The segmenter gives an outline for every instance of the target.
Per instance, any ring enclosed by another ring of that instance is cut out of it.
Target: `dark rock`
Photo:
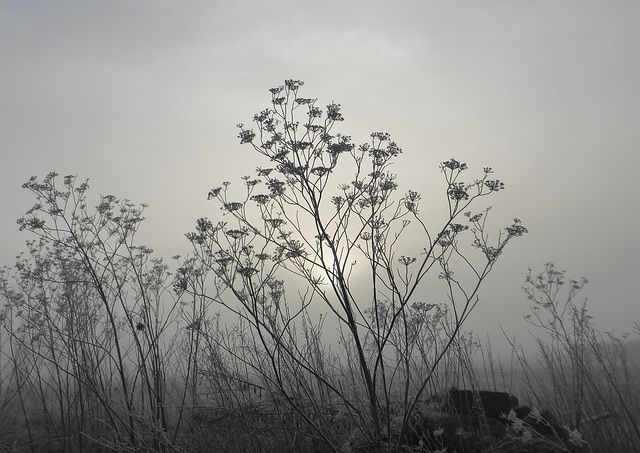
[[[517,406],[517,398],[512,396],[505,392],[484,391],[474,392],[470,390],[460,390],[453,388],[448,391],[448,403],[451,410],[460,415],[484,414],[487,417],[493,417],[498,418],[509,413],[511,409]]]
[[[448,405],[447,409],[455,414],[462,415],[472,415],[475,404],[475,398],[473,392],[470,390],[460,390],[453,388],[448,391],[448,399],[447,401]]]
[[[503,453],[547,453],[566,452],[567,439],[560,425],[552,414],[545,412],[538,412],[527,406],[520,406],[517,397],[504,392],[460,390],[453,388],[443,395],[435,395],[426,399],[425,410],[416,414],[413,423],[403,437],[403,443],[414,451],[429,451],[446,449],[446,451],[493,451]],[[519,439],[527,430],[534,435],[524,444]]]
[[[512,406],[512,398],[507,392],[480,391],[478,392],[482,411],[486,417],[500,418],[500,416],[508,414],[514,406]]]
[[[531,408],[528,406],[518,406],[513,408],[515,415],[520,419],[524,420],[528,417],[531,412]]]

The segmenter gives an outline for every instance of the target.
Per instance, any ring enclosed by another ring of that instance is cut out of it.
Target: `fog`
[[[305,81],[301,95],[341,103],[345,121],[339,128],[357,143],[366,142],[371,131],[387,131],[403,150],[392,171],[397,172],[400,193],[412,188],[424,194],[423,211],[441,212],[446,200],[438,163],[453,157],[465,162],[475,174],[490,165],[507,187],[490,201],[496,230],[518,216],[530,233],[510,246],[481,292],[481,302],[467,327],[482,334],[528,336],[521,316],[529,310],[522,288],[529,266],[540,271],[549,260],[575,278],[587,277],[591,283],[585,289],[596,324],[604,330],[630,331],[637,318],[640,259],[640,242],[636,238],[639,216],[634,197],[639,191],[640,95],[636,82],[640,79],[640,4],[630,1],[575,4],[552,2],[327,1],[323,2],[277,1],[57,1],[5,0],[0,6],[0,107],[1,263],[10,266],[28,236],[18,231],[15,220],[35,202],[21,186],[32,175],[45,176],[50,170],[89,179],[94,195],[110,193],[149,205],[139,239],[165,258],[190,252],[184,233],[191,231],[198,216],[219,217],[218,207],[206,201],[207,192],[225,180],[235,181],[265,162],[237,141],[236,123],[250,123],[253,114],[269,105],[270,89],[289,77]]]

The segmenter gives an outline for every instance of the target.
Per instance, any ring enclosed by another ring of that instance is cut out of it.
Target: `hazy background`
[[[529,311],[521,289],[528,266],[540,271],[547,260],[572,276],[590,278],[586,293],[598,326],[605,330],[631,331],[633,321],[639,321],[640,251],[638,206],[640,150],[640,3],[636,1],[595,2],[519,1],[330,1],[62,0],[53,1],[1,0],[0,5],[0,264],[10,265],[28,237],[18,232],[15,221],[34,201],[21,186],[31,175],[43,176],[51,170],[90,179],[93,194],[111,194],[149,204],[140,239],[166,258],[190,251],[184,235],[199,216],[220,216],[217,206],[206,202],[207,191],[224,180],[236,181],[264,163],[237,142],[237,122],[250,123],[253,114],[269,105],[269,88],[291,78],[305,80],[302,96],[341,103],[346,120],[340,128],[358,143],[366,142],[371,131],[388,131],[404,151],[393,170],[399,175],[400,192],[418,188],[426,199],[422,206],[445,203],[438,163],[451,157],[467,162],[474,172],[491,165],[508,187],[491,201],[496,228],[509,224],[513,216],[520,217],[531,233],[512,244],[484,289],[483,300],[469,327],[499,335],[499,324],[509,332],[527,336],[522,314]]]

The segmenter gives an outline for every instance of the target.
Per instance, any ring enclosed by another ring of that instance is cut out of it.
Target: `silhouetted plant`
[[[525,315],[526,321],[536,329],[532,333],[537,345],[537,363],[531,363],[524,351],[513,346],[523,373],[524,389],[528,399],[541,408],[548,408],[561,423],[569,447],[571,442],[589,447],[589,451],[636,451],[640,446],[640,401],[637,390],[637,380],[640,376],[640,366],[627,360],[625,340],[612,333],[603,333],[596,328],[588,311],[586,298],[580,301],[578,296],[588,282],[586,278],[576,279],[565,278],[565,272],[557,269],[553,263],[548,263],[542,272],[535,274],[530,270],[526,280],[525,294],[532,305],[530,314]]]
[[[169,357],[175,353],[177,333],[173,326],[180,314],[167,267],[162,260],[153,258],[151,249],[136,245],[134,239],[143,217],[143,207],[110,195],[101,196],[97,206],[91,206],[86,196],[88,182],[76,184],[74,176],[65,176],[61,185],[56,173],[50,173],[41,181],[34,177],[23,185],[35,195],[37,202],[18,222],[20,229],[34,233],[39,239],[28,241],[28,252],[20,256],[13,271],[5,267],[1,276],[1,295],[5,302],[2,312],[3,327],[7,331],[16,384],[25,405],[29,401],[38,405],[45,417],[51,445],[58,445],[61,450],[105,447],[161,450],[171,443],[168,411],[171,389],[167,388],[167,370],[174,366]]]
[[[413,189],[396,196],[399,185],[390,167],[402,151],[386,132],[374,132],[369,142],[356,147],[349,136],[335,131],[343,118],[339,104],[331,103],[322,108],[316,99],[300,97],[301,81],[286,80],[284,85],[271,89],[271,106],[253,116],[254,130],[239,123],[239,142],[253,148],[266,162],[256,170],[256,176],[244,176],[242,192],[233,192],[228,181],[210,191],[207,198],[219,202],[224,220],[199,219],[194,232],[188,234],[198,260],[196,278],[208,271],[211,286],[209,292],[191,282],[193,262],[181,270],[175,287],[225,307],[243,321],[243,331],[216,343],[249,371],[248,379],[256,380],[270,395],[279,412],[290,411],[295,418],[298,431],[337,452],[345,441],[328,428],[335,413],[341,413],[355,427],[371,451],[398,451],[413,411],[446,351],[457,338],[461,326],[478,302],[478,290],[510,240],[528,232],[518,219],[491,240],[486,226],[489,209],[471,211],[477,201],[505,188],[501,181],[492,179],[493,169],[486,167],[477,179],[465,180],[467,165],[453,158],[440,164],[448,210],[438,227],[431,227],[433,219],[420,214],[421,195]],[[435,350],[427,346],[441,318],[431,317],[444,297],[451,318],[445,343]],[[293,301],[286,296],[285,281],[299,292]],[[321,302],[327,314],[318,315],[315,301]],[[467,245],[481,252],[474,255]],[[206,321],[200,327],[206,332]]]

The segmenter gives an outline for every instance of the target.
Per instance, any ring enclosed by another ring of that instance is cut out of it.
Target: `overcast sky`
[[[251,172],[263,162],[237,143],[237,122],[250,123],[253,114],[269,105],[270,89],[289,77],[306,81],[301,95],[341,103],[346,120],[340,127],[358,143],[366,142],[371,131],[388,131],[404,151],[394,167],[402,191],[419,188],[427,199],[433,197],[434,188],[443,188],[438,163],[451,157],[467,162],[474,172],[491,165],[508,187],[491,201],[498,228],[517,215],[531,232],[510,247],[488,283],[471,327],[497,332],[499,323],[508,331],[523,332],[522,314],[528,311],[522,288],[527,268],[541,269],[547,260],[572,276],[590,278],[586,294],[599,327],[630,332],[633,321],[640,321],[640,253],[638,195],[640,187],[640,3],[636,1],[474,1],[138,0],[1,0],[0,5],[0,254],[0,263],[10,265],[28,237],[17,231],[15,220],[34,203],[21,185],[32,175],[43,176],[51,170],[90,179],[94,195],[107,193],[150,204],[140,237],[164,258],[189,252],[184,235],[201,215],[215,218],[221,211],[205,200],[208,189]],[[446,201],[439,193],[433,203]]]

